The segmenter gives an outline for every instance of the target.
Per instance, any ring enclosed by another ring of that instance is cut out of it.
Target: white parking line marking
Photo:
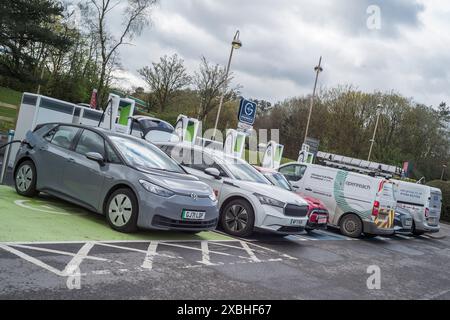
[[[135,248],[119,246],[117,245],[113,245],[109,243],[97,242],[95,243],[98,245],[100,245],[115,248],[132,251],[147,254],[148,251]],[[157,255],[169,258],[183,258],[181,257],[176,257],[169,255],[161,253],[155,253],[155,255]]]
[[[240,241],[241,244],[244,249],[249,255],[251,260],[255,262],[260,262],[261,260],[257,258],[254,252],[245,241]]]
[[[176,247],[193,250],[196,251],[202,251],[202,249],[191,247],[186,246],[178,244],[170,243],[161,243],[161,245],[172,246],[172,247]],[[218,255],[229,256],[234,256],[232,255],[227,253],[215,251],[209,250],[209,253],[213,253]],[[240,258],[247,258],[249,257],[237,256]]]
[[[37,247],[33,246],[23,245],[15,243],[15,244],[9,246],[12,246],[21,248],[34,250],[44,252],[59,254],[64,255],[76,257],[74,256],[78,255],[71,252],[69,252],[63,251],[45,248]],[[88,259],[100,261],[111,261],[108,259],[91,256],[87,256],[84,258]]]
[[[13,248],[2,244],[0,244],[0,248],[1,248],[9,252],[14,254],[23,259],[40,267],[55,274],[59,276],[65,276],[65,274],[59,270],[35,258],[31,256]]]
[[[395,234],[395,236],[403,239],[407,239],[408,240],[412,238],[412,237],[400,234]]]
[[[88,255],[89,252],[95,244],[92,242],[86,242],[80,249],[73,257],[69,263],[68,263],[63,271],[64,274],[72,274],[75,270],[79,268],[79,266],[82,262]]]
[[[208,241],[205,240],[201,241],[202,260],[200,261],[196,261],[202,264],[210,266],[215,265],[223,264],[224,263],[219,263],[217,264],[210,262],[210,257],[209,252]]]
[[[147,252],[144,261],[141,266],[141,267],[145,269],[152,270],[153,263],[153,259],[157,253],[156,252],[158,244],[158,241],[151,241],[147,250]]]
[[[111,274],[111,271],[107,270],[95,270],[91,272],[92,274],[99,275],[104,275]]]

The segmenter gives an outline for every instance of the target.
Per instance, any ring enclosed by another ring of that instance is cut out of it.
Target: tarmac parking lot
[[[336,230],[316,231],[310,234],[281,237],[260,234],[248,239],[232,238],[219,232],[204,232],[194,235],[180,233],[143,231],[131,235],[118,233],[110,229],[102,217],[44,195],[34,199],[22,198],[10,187],[0,185],[0,299],[70,299],[74,298],[123,299],[372,299],[450,299],[450,283],[447,267],[450,261],[450,226],[444,224],[439,234],[418,236],[400,235],[370,239],[353,239],[342,236]],[[380,271],[380,289],[368,289],[369,266],[376,266]]]

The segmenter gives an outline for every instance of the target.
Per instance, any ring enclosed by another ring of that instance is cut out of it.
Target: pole
[[[306,139],[307,139],[310,122],[315,95],[318,78],[319,73],[324,69],[321,68],[321,64],[322,56],[320,56],[319,63],[314,69],[316,72],[315,81],[314,83],[313,94],[310,101],[310,106],[309,111],[306,128],[305,133],[304,143],[306,143]]]
[[[8,166],[9,159],[10,155],[10,150],[11,144],[10,144],[6,146],[6,150],[5,151],[2,165],[1,169],[0,178],[0,184],[3,184],[4,179]],[[9,143],[13,140],[14,132],[16,131],[12,130],[9,130],[8,134],[8,138],[7,143]]]
[[[225,79],[222,92],[220,98],[217,115],[216,116],[215,124],[213,134],[213,140],[215,140],[216,132],[218,124],[220,114],[224,98],[224,96],[226,92],[227,84],[228,80],[228,76],[232,58],[233,53],[234,49],[232,45],[230,53],[226,70]]]
[[[373,136],[371,140],[371,144],[370,147],[367,161],[370,161],[371,154],[373,146],[375,139],[377,129],[379,121],[380,113],[378,109],[378,111],[377,118],[374,130]]]
[[[443,180],[445,168],[446,168],[446,165],[443,165],[441,176],[440,180]]]

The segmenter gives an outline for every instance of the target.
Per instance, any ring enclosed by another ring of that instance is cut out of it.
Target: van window
[[[286,178],[287,180],[292,181],[299,181],[303,176],[306,170],[306,166],[297,164],[291,164],[293,165],[288,165],[283,167],[279,169],[279,172],[283,174]]]
[[[432,208],[437,209],[440,213],[441,207],[441,194],[440,194],[436,192],[431,192],[430,199],[430,208]]]

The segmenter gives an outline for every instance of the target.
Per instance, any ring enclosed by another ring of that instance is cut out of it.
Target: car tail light
[[[429,216],[429,208],[425,208],[425,217],[428,218]]]
[[[378,216],[379,212],[379,209],[380,205],[379,201],[374,201],[374,203],[372,211],[372,216],[376,216],[374,217]]]
[[[309,222],[314,222],[312,223],[318,222],[318,217],[317,213],[312,213],[310,216],[309,220],[311,221]]]

